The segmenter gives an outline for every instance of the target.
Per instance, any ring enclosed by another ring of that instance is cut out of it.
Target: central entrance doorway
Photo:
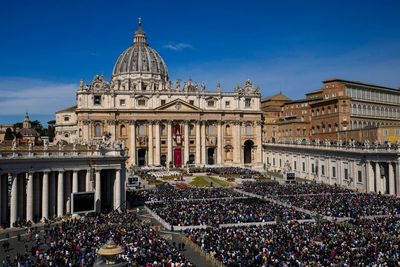
[[[215,148],[208,148],[207,151],[207,164],[210,165],[214,165],[215,163]]]
[[[182,166],[182,149],[180,148],[175,148],[174,151],[174,166],[178,168]]]

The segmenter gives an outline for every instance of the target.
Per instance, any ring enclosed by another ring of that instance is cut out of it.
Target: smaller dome
[[[146,35],[142,28],[141,21],[139,18],[138,28],[135,33],[132,46],[126,49],[119,57],[114,66],[112,76],[115,77],[126,74],[151,74],[156,78],[160,79],[164,82],[168,81],[168,73],[166,65],[161,57],[156,50],[155,50],[148,45]]]

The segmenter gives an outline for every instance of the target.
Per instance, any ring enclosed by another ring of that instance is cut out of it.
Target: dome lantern
[[[138,20],[138,26],[137,30],[134,35],[133,44],[136,45],[140,45],[142,44],[147,46],[147,38],[145,33],[142,28],[142,22],[140,17]]]

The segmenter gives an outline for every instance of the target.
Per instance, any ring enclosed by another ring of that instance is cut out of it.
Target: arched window
[[[126,126],[125,125],[121,125],[120,128],[120,136],[126,136],[127,135],[126,130]]]
[[[245,131],[246,135],[252,135],[252,125],[246,125]]]
[[[231,129],[230,125],[226,125],[225,132],[226,135],[229,136],[231,135]]]
[[[145,134],[145,127],[142,123],[140,126],[139,124],[139,135],[144,136]]]
[[[100,123],[96,123],[95,125],[95,129],[94,134],[95,132],[95,137],[100,137],[102,134],[101,124]]]

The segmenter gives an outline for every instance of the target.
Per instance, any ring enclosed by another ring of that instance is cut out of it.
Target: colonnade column
[[[50,182],[50,205],[51,203],[49,213],[50,217],[52,217],[56,215],[56,205],[57,207],[55,196],[56,198],[56,183],[55,179],[56,179],[54,171],[50,172],[50,178],[49,176]]]
[[[186,121],[184,123],[184,160],[183,165],[186,165],[189,160],[189,123],[190,122]]]
[[[153,153],[153,126],[152,122],[149,122],[148,125],[148,160],[147,165],[154,165],[154,163],[153,158],[154,160]]]
[[[375,192],[375,180],[373,168],[372,163],[369,161],[367,161],[366,166],[367,176],[368,180],[367,185],[368,183],[368,192]]]
[[[95,174],[96,179],[95,182],[95,198],[96,208],[96,212],[100,212],[101,210],[101,170],[96,169]]]
[[[396,193],[395,186],[395,177],[394,168],[392,162],[389,162],[388,165],[388,170],[389,188],[389,193],[390,195],[394,195]]]
[[[78,191],[78,171],[74,170],[73,172],[72,179],[72,191],[73,193],[77,193]]]
[[[115,188],[114,192],[115,194],[115,198],[114,209],[119,209],[117,210],[121,211],[121,173],[120,169],[116,169],[115,172]]]
[[[171,163],[173,159],[172,158],[172,123],[173,122],[169,121],[167,123],[167,160],[166,165],[168,169],[170,165],[170,161]]]
[[[26,188],[26,221],[30,221],[33,222],[33,173],[29,171],[28,176]]]
[[[44,173],[43,171],[42,188],[42,218],[44,219],[48,219],[49,217],[49,174],[46,170]]]
[[[206,122],[204,121],[202,121],[201,130],[201,162],[202,164],[206,164]]]
[[[87,192],[92,190],[91,186],[90,175],[91,174],[90,169],[88,169],[86,170],[85,183],[85,188],[86,186],[85,191]]]
[[[64,213],[63,206],[64,208],[64,173],[63,171],[59,171],[58,173],[57,186],[57,192],[58,190],[57,199],[57,215],[58,217],[62,217]]]
[[[131,121],[130,128],[130,151],[131,163],[134,165],[136,165],[136,125],[135,121]]]
[[[196,123],[196,155],[195,162],[196,164],[200,164],[201,162],[201,142],[200,127],[200,123],[198,120]]]
[[[217,164],[221,164],[222,162],[222,129],[222,122],[218,122],[217,125]]]
[[[380,191],[382,191],[381,185],[382,183],[381,179],[380,166],[379,162],[378,161],[375,165],[375,174],[376,188],[376,192],[379,192],[384,193]]]
[[[13,227],[13,222],[14,224],[17,220],[17,209],[18,205],[17,198],[18,180],[18,174],[14,173],[12,175],[11,193],[10,204],[10,227]]]
[[[160,122],[158,121],[156,121],[155,126],[155,153],[154,164],[156,165],[160,165]]]

